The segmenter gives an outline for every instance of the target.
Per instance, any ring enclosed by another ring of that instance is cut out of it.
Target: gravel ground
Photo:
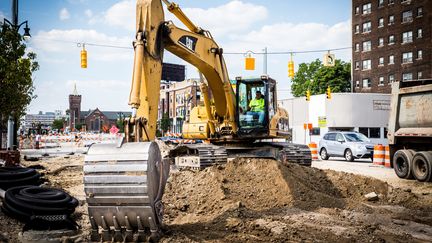
[[[163,242],[351,242],[432,242],[432,183],[419,183],[415,181],[399,180],[391,169],[373,166],[370,161],[346,162],[342,160],[314,161],[312,169],[295,165],[284,166],[273,160],[236,159],[223,166],[216,166],[200,171],[172,171],[163,200],[165,205],[165,222]],[[45,176],[47,186],[63,188],[82,202],[73,216],[81,227],[83,242],[87,241],[90,229],[82,182],[83,155],[65,157],[44,158],[36,162],[22,162],[26,166],[35,166]],[[23,225],[0,212],[0,242],[17,242],[17,236]],[[376,201],[368,201],[364,196],[373,191],[379,196]]]
[[[327,169],[330,170],[352,173],[358,175],[373,177],[386,182],[396,188],[401,188],[405,190],[410,190],[415,193],[432,193],[432,183],[427,183],[419,182],[415,180],[409,180],[401,179],[397,176],[392,168],[387,168],[383,166],[378,166],[372,164],[371,160],[357,160],[354,162],[348,162],[341,158],[331,158],[331,160],[323,161],[321,160],[313,161],[312,166],[313,167],[325,170]]]

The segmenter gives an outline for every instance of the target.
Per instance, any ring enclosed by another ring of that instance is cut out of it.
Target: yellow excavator
[[[133,44],[135,51],[132,82],[129,103],[132,108],[132,116],[125,121],[125,138],[117,144],[96,144],[91,146],[85,158],[84,173],[84,187],[92,231],[90,240],[94,242],[139,242],[157,240],[161,234],[163,211],[162,198],[171,163],[180,168],[202,168],[218,163],[225,163],[228,159],[237,157],[266,158],[273,158],[285,163],[295,163],[307,166],[311,165],[311,155],[308,146],[276,141],[289,139],[291,134],[288,122],[288,113],[277,105],[277,96],[276,81],[266,75],[253,79],[235,78],[235,85],[231,84],[223,56],[223,49],[219,47],[209,32],[195,25],[183,12],[178,5],[167,0],[138,0],[136,6],[136,38]],[[180,145],[169,151],[169,156],[162,157],[159,147],[155,140],[160,89],[161,74],[164,48],[172,53],[196,67],[201,75],[201,91],[203,98],[203,104],[192,109],[189,120],[183,125],[183,136],[186,138],[207,140],[211,143]],[[173,13],[189,30],[178,28],[170,21],[165,21],[162,1],[166,4],[168,10]]]

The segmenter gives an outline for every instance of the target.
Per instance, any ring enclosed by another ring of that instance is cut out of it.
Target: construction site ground
[[[218,165],[200,171],[172,169],[163,200],[165,205],[164,228],[164,235],[160,242],[406,242],[432,242],[432,183],[420,183],[413,180],[399,180],[391,169],[374,166],[369,161],[347,162],[341,160],[323,161],[314,161],[313,168],[291,165],[285,166],[274,160],[240,158],[229,162],[225,165]],[[87,242],[90,230],[82,182],[82,167],[84,159],[82,155],[66,156],[61,155],[34,162],[23,161],[23,166],[32,166],[44,174],[45,184],[52,187],[63,188],[81,201],[74,216],[81,228],[81,236],[77,241]],[[0,212],[0,241],[18,242],[18,234],[24,225]],[[364,196],[373,192],[379,196],[371,201]]]

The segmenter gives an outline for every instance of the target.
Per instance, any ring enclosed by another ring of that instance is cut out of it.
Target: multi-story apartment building
[[[173,132],[182,132],[182,127],[183,121],[188,117],[192,108],[195,107],[200,98],[201,93],[199,87],[199,80],[195,79],[188,79],[181,82],[161,82],[160,101],[158,116],[159,120],[163,118],[164,114],[167,114],[169,119],[172,121],[170,130]]]
[[[353,92],[391,93],[391,82],[431,78],[432,70],[432,58],[431,54],[432,48],[431,34],[432,28],[432,0],[352,0],[352,16],[353,76]]]

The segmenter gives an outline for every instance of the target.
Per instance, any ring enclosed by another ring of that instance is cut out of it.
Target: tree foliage
[[[52,129],[58,129],[58,130],[62,129],[65,122],[65,119],[63,118],[59,119],[56,119],[54,120],[52,125]]]
[[[351,88],[350,80],[351,78],[351,64],[338,60],[335,61],[335,67],[325,67],[318,58],[316,60],[308,64],[306,63],[301,63],[298,70],[295,75],[292,82],[291,91],[294,97],[304,96],[307,90],[309,89],[312,95],[321,94],[326,92],[327,87],[331,88],[332,92],[350,92]]]
[[[24,115],[27,107],[36,96],[33,94],[34,90],[32,75],[39,67],[38,63],[35,61],[36,57],[36,54],[31,52],[26,52],[26,46],[23,42],[22,36],[14,29],[5,24],[1,27],[0,36],[0,119],[0,125],[4,126],[9,116],[11,115],[18,120]]]

